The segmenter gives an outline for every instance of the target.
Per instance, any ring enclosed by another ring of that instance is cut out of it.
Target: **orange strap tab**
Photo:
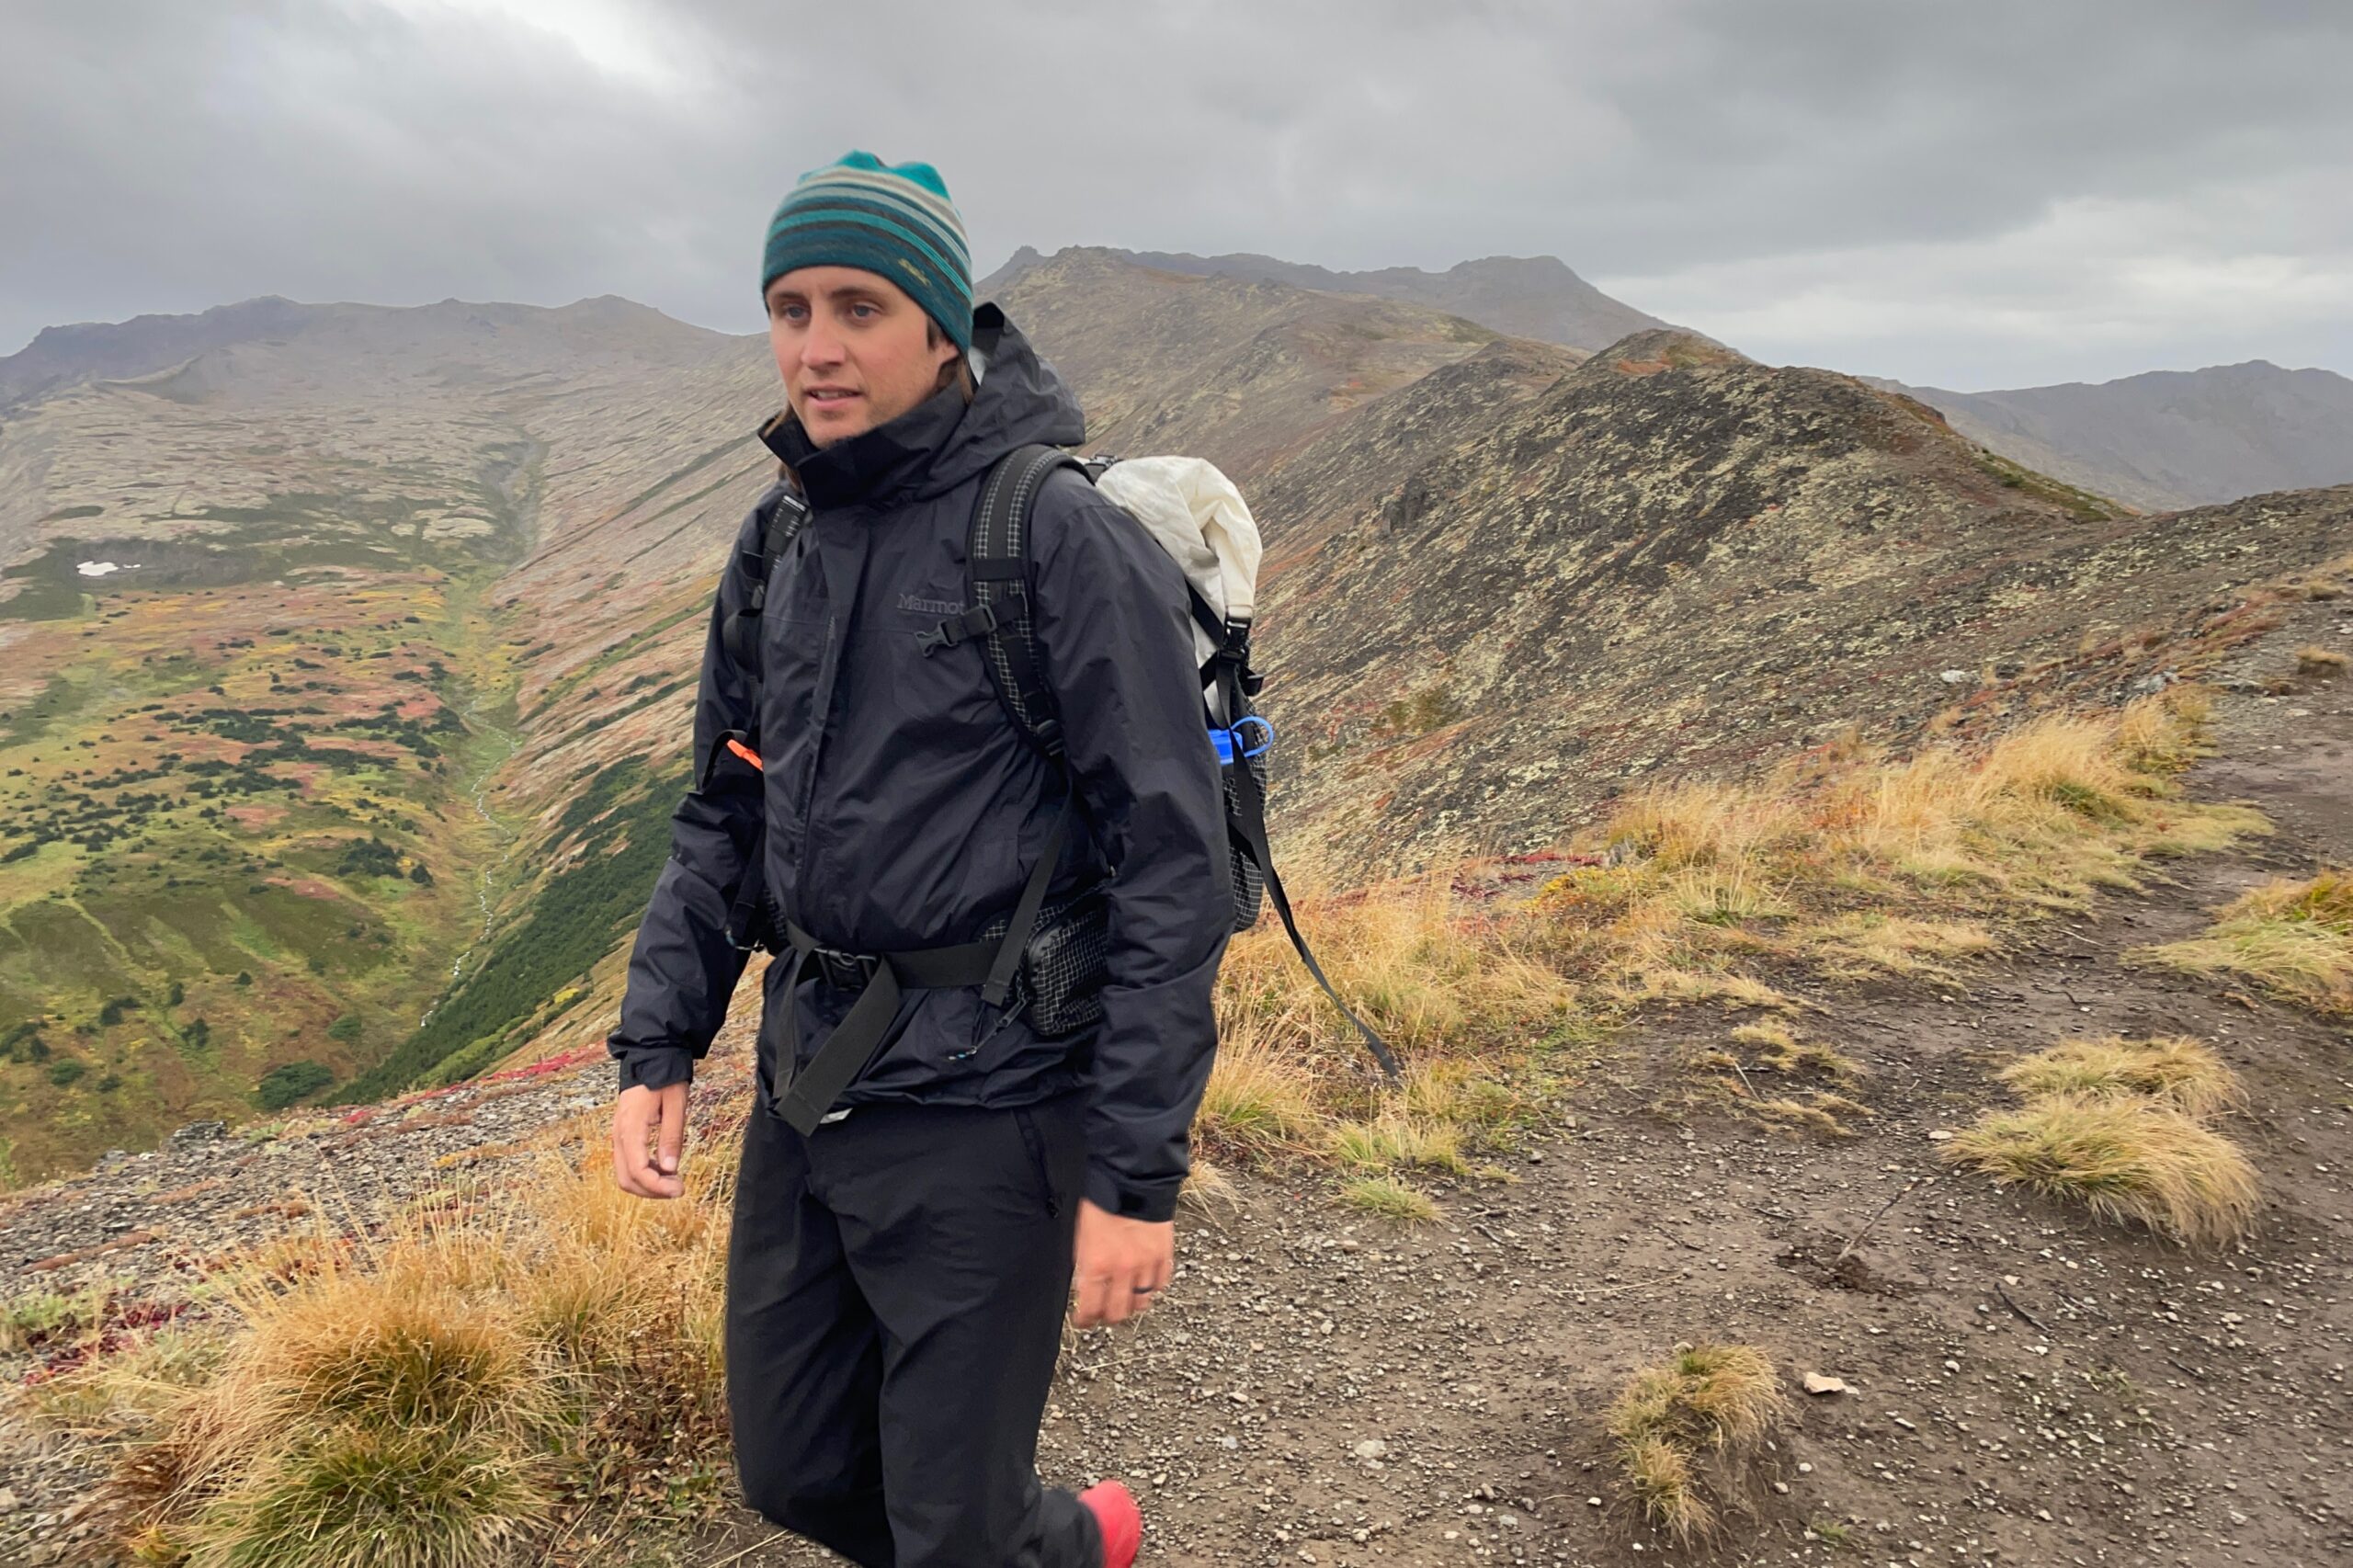
[[[729,750],[756,768],[764,771],[764,765],[758,754],[735,738],[729,737],[725,743]]]

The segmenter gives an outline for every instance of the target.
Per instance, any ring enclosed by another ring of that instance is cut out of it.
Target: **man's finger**
[[[662,1089],[656,1096],[660,1122],[658,1139],[658,1167],[663,1175],[675,1175],[679,1169],[685,1134],[688,1085],[683,1082]]]
[[[1074,1314],[1075,1324],[1082,1328],[1094,1326],[1105,1321],[1105,1308],[1109,1293],[1110,1280],[1103,1275],[1096,1275],[1080,1279],[1077,1303]]]

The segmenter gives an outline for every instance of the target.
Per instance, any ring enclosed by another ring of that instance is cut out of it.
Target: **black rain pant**
[[[1082,1095],[1016,1109],[867,1104],[804,1138],[756,1098],[745,1132],[729,1249],[723,1355],[739,1479],[748,1506],[771,1520],[870,1568],[1099,1568],[1103,1544],[1091,1513],[1068,1491],[1041,1489],[1035,1469],[1036,1444],[1069,1297],[1075,1213],[1086,1168]]]

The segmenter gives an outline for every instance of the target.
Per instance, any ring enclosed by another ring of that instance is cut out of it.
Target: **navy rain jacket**
[[[969,525],[981,482],[995,460],[1022,443],[1076,445],[1086,437],[1077,400],[1008,322],[969,405],[952,386],[884,426],[819,450],[788,415],[767,437],[798,475],[813,513],[774,571],[761,619],[759,678],[728,655],[722,628],[750,597],[744,552],[759,559],[757,508],[742,528],[711,610],[695,717],[695,788],[674,812],[673,845],[635,939],[619,1028],[608,1040],[623,1087],[688,1080],[723,1019],[747,955],[729,944],[725,921],[750,855],[761,852],[773,906],[827,946],[856,952],[900,951],[969,940],[1014,904],[1050,830],[1066,785],[1001,707],[978,639],[923,654],[916,636],[962,607]],[[1049,899],[1108,877],[1111,946],[1100,1022],[1057,1039],[983,1003],[978,987],[908,990],[884,1044],[838,1104],[886,1101],[1013,1107],[1083,1086],[1089,1096],[1087,1198],[1115,1215],[1168,1220],[1188,1165],[1188,1131],[1215,1051],[1211,993],[1233,909],[1219,768],[1207,735],[1182,574],[1134,519],[1067,469],[1044,483],[1030,511],[1034,623],[1062,719],[1085,834],[1074,834]],[[821,1046],[855,995],[812,978],[797,996],[803,1061]],[[767,970],[760,1050],[781,1050],[782,960]],[[757,734],[763,769],[711,755],[730,730]]]

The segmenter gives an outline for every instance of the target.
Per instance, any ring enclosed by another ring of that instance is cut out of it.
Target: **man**
[[[1027,597],[1063,741],[1056,758],[1016,727],[993,687],[978,635],[941,642],[941,626],[965,610],[967,531],[984,476],[1014,447],[1085,439],[1076,400],[993,305],[975,312],[961,220],[934,169],[855,153],[801,177],[769,225],[761,287],[788,409],[762,431],[810,514],[762,587],[755,584],[775,491],[746,520],[714,603],[696,713],[695,778],[633,951],[614,1054],[621,1065],[612,1146],[619,1184],[645,1198],[676,1197],[691,1062],[708,1049],[745,960],[728,934],[731,909],[756,908],[787,949],[765,972],[756,1104],[745,1133],[728,1264],[725,1358],[739,1475],[750,1506],[862,1564],[1126,1568],[1142,1532],[1134,1503],[1115,1481],[1076,1495],[1040,1487],[1034,1444],[1074,1278],[1077,1324],[1120,1323],[1148,1307],[1173,1269],[1173,1213],[1214,1044],[1211,995],[1232,911],[1218,767],[1205,732],[1181,574],[1140,526],[1065,468],[1045,481],[1031,505]],[[1098,1021],[1056,1038],[932,960],[1009,916],[1041,857],[1054,866],[1049,907],[1097,881],[1108,889],[1108,959]],[[727,628],[756,605],[753,658]],[[846,1059],[857,1069],[837,1096],[821,1084]]]

